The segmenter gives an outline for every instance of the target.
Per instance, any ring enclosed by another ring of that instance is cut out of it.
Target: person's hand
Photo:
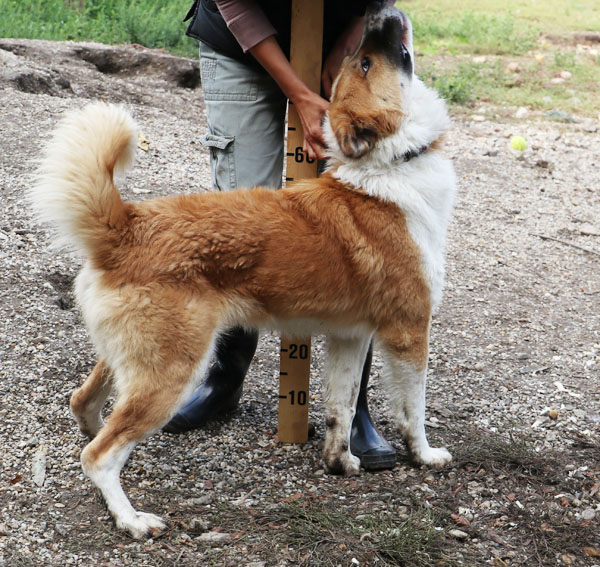
[[[305,83],[301,80],[291,66],[275,39],[271,36],[260,42],[249,51],[262,65],[278,84],[286,96],[295,106],[302,124],[304,135],[304,141],[303,148],[310,159],[324,159],[325,153],[322,126],[322,122],[329,105],[328,101],[309,89]]]
[[[290,99],[297,111],[301,121],[304,135],[303,149],[308,155],[310,159],[325,159],[325,145],[322,128],[322,123],[329,105],[328,101],[306,88],[300,93],[294,96]]]
[[[345,58],[354,54],[361,40],[364,22],[364,18],[356,18],[340,36],[324,62],[321,80],[324,94],[327,99],[330,99],[332,86],[336,76]]]

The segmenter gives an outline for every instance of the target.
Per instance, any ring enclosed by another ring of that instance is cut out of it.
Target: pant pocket
[[[201,43],[200,48],[200,71],[203,94],[206,101],[256,101],[258,93],[258,83],[262,75],[259,71],[254,70],[242,63],[226,56],[218,53]]]
[[[234,154],[234,136],[221,136],[213,134],[206,134],[200,137],[201,144],[209,149],[210,155],[211,180],[213,188],[221,190],[230,190],[236,188],[236,178]]]

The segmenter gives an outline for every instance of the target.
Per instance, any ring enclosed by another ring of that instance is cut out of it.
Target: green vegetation
[[[453,53],[495,54],[523,54],[535,46],[539,33],[538,27],[527,22],[515,19],[510,13],[499,15],[470,11],[463,11],[453,14],[443,14],[439,12],[420,12],[410,5],[405,7],[413,22],[415,42],[425,54],[437,53],[441,49]]]
[[[470,12],[490,17],[495,16],[501,20],[508,15],[515,20],[517,26],[526,25],[535,25],[545,33],[557,35],[567,34],[571,31],[592,30],[600,30],[600,3],[596,0],[578,0],[574,2],[567,0],[545,0],[541,2],[537,0],[487,0],[437,0],[433,2],[426,0],[401,0],[397,5],[412,14],[423,14],[429,17],[434,17],[443,22],[454,18],[458,15]]]
[[[417,59],[416,71],[460,112],[478,105],[484,106],[496,117],[512,115],[509,107],[525,107],[536,110],[554,110],[596,118],[600,109],[600,94],[597,88],[600,77],[600,3],[596,0],[549,0],[540,4],[538,0],[465,0],[459,3],[454,0],[400,0],[397,5],[409,13],[413,22]],[[15,0],[0,0],[0,36],[82,41],[91,40],[106,43],[137,43],[148,47],[164,49],[177,54],[196,57],[197,43],[184,35],[185,25],[182,21],[192,0],[33,0],[26,2]],[[597,38],[595,42],[574,34],[589,31]]]
[[[563,0],[551,0],[542,7],[533,0],[518,1],[510,0],[466,0],[458,4],[449,0],[440,0],[433,3],[416,0],[403,5],[413,20],[416,52],[420,55],[417,61],[417,73],[452,104],[457,113],[477,106],[477,113],[493,114],[495,118],[512,116],[515,107],[525,107],[531,110],[549,111],[597,118],[600,110],[600,97],[597,86],[600,76],[600,4],[592,0],[583,0],[576,4]]]
[[[301,502],[282,503],[272,507],[269,512],[250,511],[222,502],[213,506],[213,514],[209,521],[232,533],[237,533],[245,545],[259,548],[263,559],[271,559],[274,564],[282,555],[282,549],[297,565],[318,565],[324,567],[335,567],[339,565],[352,565],[351,558],[355,558],[359,565],[379,565],[383,567],[403,566],[420,567],[451,566],[455,563],[447,556],[453,547],[445,537],[442,525],[446,523],[440,514],[428,508],[415,498],[407,495],[413,502],[410,513],[399,519],[394,503],[390,503],[389,511],[363,514],[358,519],[353,512],[343,511],[331,503]]]
[[[77,0],[31,0],[24,2],[17,0],[0,0],[0,37],[16,37],[57,40],[96,41],[109,44],[126,43],[137,43],[148,47],[165,49],[177,54],[195,56],[197,52],[197,43],[184,35],[185,25],[182,20],[191,4],[191,0],[97,0],[93,1]]]

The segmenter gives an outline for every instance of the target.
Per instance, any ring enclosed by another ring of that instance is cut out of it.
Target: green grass
[[[461,57],[453,57],[449,63],[432,58],[424,63],[420,72],[421,77],[451,103],[459,105],[483,103],[499,106],[528,107],[541,110],[559,109],[566,112],[594,116],[600,109],[596,88],[600,67],[597,63],[586,63],[574,61],[568,64],[563,61],[573,59],[573,54],[558,52],[551,54],[542,62],[538,62],[531,58],[523,58],[519,60],[520,72],[512,73],[506,70],[508,60],[501,58],[491,58],[482,63],[474,63],[471,58]],[[558,84],[551,81],[563,71],[568,71],[572,75],[569,80]]]
[[[466,11],[455,14],[444,14],[440,12],[418,11],[411,6],[407,11],[413,20],[414,37],[415,43],[423,53],[430,54],[443,50],[452,53],[498,54],[522,54],[533,48],[537,42],[540,32],[537,26],[518,20],[510,14],[497,15],[471,11]]]
[[[556,110],[566,113],[597,118],[600,106],[597,84],[600,77],[600,60],[597,43],[593,43],[585,50],[577,49],[577,44],[582,42],[573,35],[584,30],[600,34],[600,4],[594,0],[582,0],[575,3],[564,0],[550,0],[542,6],[535,0],[465,0],[460,3],[448,0],[440,0],[433,3],[416,0],[409,3],[397,3],[408,12],[413,22],[416,49],[420,56],[417,61],[417,72],[460,112],[460,107],[474,108],[484,105],[495,118],[512,115],[511,107],[524,107],[540,111]],[[510,63],[519,65],[519,72],[511,72],[508,67]],[[564,71],[570,74],[564,80]]]
[[[414,499],[414,506],[406,519],[398,518],[392,505],[388,513],[382,512],[366,514],[358,520],[353,513],[341,510],[329,503],[282,503],[266,513],[255,510],[251,512],[222,503],[213,506],[213,514],[210,521],[231,533],[237,533],[246,546],[260,553],[264,559],[273,559],[273,565],[284,549],[297,565],[317,565],[323,567],[335,567],[339,565],[351,565],[351,558],[355,557],[361,565],[377,564],[383,567],[402,566],[421,567],[448,566],[454,564],[447,556],[453,545],[445,538],[443,529],[439,526],[443,519]]]
[[[600,96],[597,86],[600,75],[600,60],[597,42],[586,52],[577,51],[573,33],[585,30],[600,33],[600,3],[596,0],[549,0],[542,3],[538,0],[437,0],[433,3],[425,0],[403,0],[397,5],[407,11],[413,21],[416,49],[418,53],[417,72],[459,111],[484,104],[488,108],[495,107],[494,117],[510,116],[512,111],[502,108],[523,106],[540,111],[553,110],[597,118],[600,109]],[[184,35],[186,25],[182,21],[192,0],[35,0],[24,2],[16,0],[0,0],[0,37],[20,37],[58,40],[97,41],[110,44],[135,43],[191,57],[197,57],[197,43]],[[518,62],[520,73],[508,72],[507,64]],[[555,82],[565,70],[572,75],[561,83]]]
[[[398,6],[412,14],[437,14],[443,22],[464,13],[471,12],[491,16],[495,16],[502,20],[507,14],[517,22],[537,26],[542,32],[560,35],[566,33],[570,30],[600,30],[600,3],[596,0],[578,0],[574,2],[570,0],[507,0],[462,0],[458,2],[454,0],[437,0],[433,2],[426,0],[412,0],[398,3]]]
[[[182,20],[190,6],[190,0],[99,0],[93,1],[77,0],[32,0],[25,2],[18,0],[0,0],[0,37],[7,37],[57,40],[96,41],[109,44],[136,43],[152,48],[161,48],[174,53],[194,57],[197,53],[197,43],[184,35],[186,25]]]

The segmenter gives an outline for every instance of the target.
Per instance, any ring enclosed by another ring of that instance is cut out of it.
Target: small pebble
[[[467,533],[461,530],[455,529],[449,530],[449,535],[450,535],[456,539],[463,540],[468,538],[469,536]]]

